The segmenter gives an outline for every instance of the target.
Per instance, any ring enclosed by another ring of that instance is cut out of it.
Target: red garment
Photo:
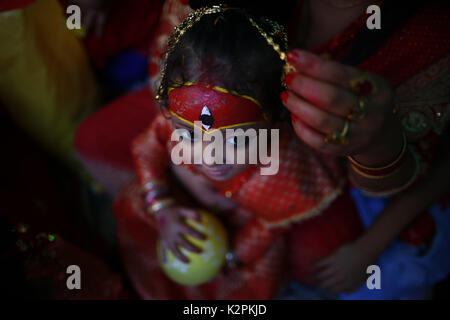
[[[390,80],[393,86],[397,87],[402,84],[415,75],[420,71],[426,70],[432,64],[438,61],[448,55],[450,50],[450,4],[446,1],[430,1],[430,3],[418,11],[407,23],[404,27],[394,33],[377,52],[358,66],[359,68],[381,75]],[[429,79],[431,84],[434,79]]]
[[[144,205],[138,184],[133,182],[120,194],[115,203],[114,210],[117,221],[118,243],[121,256],[129,278],[133,286],[140,298],[147,299],[266,299],[272,295],[283,277],[285,268],[285,262],[282,258],[286,249],[284,241],[280,239],[272,244],[266,255],[258,259],[251,264],[238,269],[229,270],[224,268],[219,276],[211,282],[195,287],[183,287],[170,280],[162,271],[156,255],[156,243],[158,239],[157,232],[143,209]],[[254,281],[247,281],[250,277]]]
[[[167,41],[170,34],[177,25],[181,23],[185,16],[192,11],[186,0],[165,0],[161,14],[159,23],[154,35],[154,38],[150,50],[150,55],[149,72],[151,79],[151,88],[156,90],[156,84],[159,80],[159,74],[160,70],[161,58],[165,52],[167,47]]]
[[[155,252],[157,236],[157,230],[151,228],[154,224],[145,213],[141,190],[143,185],[152,180],[166,180],[170,162],[170,151],[174,144],[170,139],[173,128],[170,121],[160,114],[153,122],[150,128],[135,140],[132,150],[135,157],[135,165],[139,180],[139,184],[133,184],[126,188],[118,198],[114,209],[118,222],[118,233],[120,248],[129,276],[141,297],[167,299],[181,297],[185,298],[232,299],[242,298],[249,299],[267,299],[273,297],[281,282],[284,271],[284,231],[293,223],[302,221],[308,218],[314,221],[315,217],[337,197],[341,190],[343,174],[336,158],[319,154],[308,147],[297,138],[290,127],[284,125],[280,131],[280,166],[277,175],[261,176],[255,167],[227,181],[212,183],[224,194],[232,194],[233,200],[254,215],[241,229],[229,230],[233,250],[243,263],[242,267],[232,270],[224,270],[222,274],[206,285],[194,289],[176,286],[165,277],[158,278],[161,272]],[[359,235],[362,229],[358,216],[354,214],[341,219],[352,219],[346,226],[358,226],[349,230],[353,237]],[[333,245],[344,244],[338,233]]]
[[[104,28],[104,32],[101,37],[92,34],[88,34],[84,41],[88,53],[95,66],[101,68],[105,63],[108,58],[117,54],[124,50],[133,50],[141,52],[147,55],[155,31],[158,24],[162,8],[163,1],[159,0],[155,1],[141,0],[126,1],[122,0],[114,1],[108,12],[107,20]]]
[[[329,204],[340,193],[343,177],[343,172],[336,157],[319,154],[307,146],[297,138],[290,127],[283,124],[280,128],[279,151],[279,172],[274,175],[260,175],[258,170],[254,169],[223,182],[211,181],[224,194],[232,194],[233,199],[252,212],[257,213],[267,226],[279,226],[314,215]],[[171,148],[177,143],[169,141],[173,128],[170,120],[159,114],[153,122],[149,129],[134,141],[132,148],[137,175],[141,187],[153,180],[167,180],[167,171],[171,162],[170,157]],[[244,180],[240,175],[245,175]]]
[[[448,2],[432,1],[417,12],[398,30],[385,42],[377,52],[362,62],[357,68],[378,74],[389,80],[395,89],[397,113],[407,137],[410,148],[412,148],[420,167],[420,172],[418,181],[425,176],[436,154],[436,148],[440,135],[448,124],[450,110],[450,82],[448,78],[450,70],[450,6]],[[366,29],[365,15],[353,23],[343,32],[312,50],[316,53],[339,61],[347,51],[352,40]],[[429,213],[425,212],[408,228],[400,235],[400,239],[413,245],[418,245],[432,240],[435,230],[434,221]]]
[[[361,67],[386,77],[394,84],[399,117],[410,142],[424,161],[420,161],[424,170],[434,157],[433,147],[448,122],[449,108],[448,90],[449,86],[448,76],[449,72],[449,11],[448,4],[433,2],[417,13],[410,21],[388,39],[379,51],[362,63]],[[142,297],[156,297],[151,292],[161,292],[156,296],[160,298],[175,297],[198,297],[200,293],[206,296],[203,287],[194,295],[191,289],[187,292],[169,282],[162,274],[153,257],[155,248],[146,244],[155,242],[156,235],[147,233],[148,228],[144,224],[145,219],[139,214],[142,204],[134,185],[126,190],[118,199],[115,212],[119,223],[119,240],[124,261],[130,276]],[[312,239],[320,239],[331,230],[334,230],[331,221],[341,222],[341,220],[326,219],[326,211],[316,218],[323,217],[321,230],[319,221],[314,223],[318,228],[312,228],[314,219],[309,226],[304,222],[298,225],[299,229],[293,228],[290,237],[290,249],[309,255],[303,260],[299,258],[290,261],[290,270],[297,270],[299,274],[292,274],[294,278],[303,279],[308,276],[308,270],[305,261],[315,261],[325,253],[337,247],[335,242],[331,240],[321,248],[305,251],[311,247]],[[98,126],[111,129],[109,137],[114,137],[114,129],[100,119],[95,126],[91,126],[91,140]],[[416,237],[415,243],[421,243],[432,234],[433,229],[428,222],[427,232],[420,232],[420,236]],[[343,232],[341,236],[342,242],[353,238],[352,232]],[[117,107],[112,116],[119,118],[126,112]],[[347,197],[339,200],[342,208],[347,208],[342,202],[351,200]],[[132,124],[127,123],[126,127],[136,129]],[[338,213],[330,208],[329,214]],[[315,246],[323,242],[314,240]],[[161,281],[153,280],[161,276]],[[150,266],[155,273],[151,275]],[[157,69],[154,65],[154,72],[157,73]],[[343,32],[338,37],[347,33]],[[103,137],[98,137],[101,142]]]
[[[23,8],[31,4],[37,0],[1,0],[0,3],[0,12],[2,12],[19,9]]]
[[[75,141],[75,148],[80,156],[88,162],[100,163],[107,167],[111,167],[120,170],[126,170],[133,174],[133,164],[130,152],[130,147],[132,139],[145,130],[158,110],[152,92],[147,88],[143,88],[136,92],[131,93],[112,102],[86,119],[77,130]],[[153,89],[159,74],[159,66],[162,55],[165,49],[168,36],[176,25],[181,22],[185,15],[192,11],[188,5],[177,0],[166,0],[160,13],[158,24],[151,40],[149,70]],[[102,42],[96,43],[94,38],[92,42],[93,48],[101,47]],[[114,44],[114,37],[112,33],[105,37]],[[99,55],[99,59],[93,58],[99,63],[103,61],[103,55]],[[131,21],[135,27],[140,25]],[[91,52],[94,57],[96,51]],[[131,15],[126,19],[131,19]]]
[[[154,117],[158,111],[158,109],[154,102],[151,91],[146,87],[137,91],[124,96],[110,103],[89,117],[81,124],[76,133],[75,140],[75,148],[81,157],[91,159],[97,162],[104,162],[113,167],[117,167],[121,169],[133,170],[133,164],[130,149],[131,141],[148,126],[148,124]]]
[[[344,243],[350,243],[357,239],[363,232],[363,227],[359,219],[359,215],[351,197],[348,192],[345,192],[322,213],[318,217],[303,222],[292,227],[289,233],[288,243],[293,244],[289,248],[288,258],[289,274],[290,279],[313,285],[315,283],[311,280],[312,272],[311,267],[321,259],[330,255]]]

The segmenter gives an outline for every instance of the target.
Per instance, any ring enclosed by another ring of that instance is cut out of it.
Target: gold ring
[[[363,74],[350,81],[350,85],[351,89],[355,95],[359,98],[357,107],[349,112],[347,116],[347,120],[360,120],[365,117],[366,107],[366,101],[362,98],[375,94],[378,90],[375,82],[368,73],[363,73]]]
[[[329,134],[325,137],[324,141],[328,143],[332,143],[338,145],[344,145],[348,144],[348,136],[350,124],[350,121],[347,119],[345,122],[343,129],[340,131],[333,131],[335,132]]]
[[[362,98],[361,97],[358,101],[358,105],[355,109],[351,110],[347,117],[348,120],[360,120],[364,118],[365,117],[366,109],[366,104],[364,99]]]
[[[350,86],[352,91],[358,96],[368,96],[374,94],[378,91],[375,81],[371,78],[369,74],[365,73],[363,73],[363,74],[350,81]]]

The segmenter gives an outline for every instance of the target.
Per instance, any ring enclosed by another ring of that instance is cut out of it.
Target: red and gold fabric
[[[395,31],[381,46],[376,52],[357,65],[360,69],[378,74],[389,80],[395,90],[395,111],[401,123],[407,138],[408,147],[413,153],[419,165],[419,172],[418,179],[410,187],[416,185],[426,175],[436,155],[436,148],[442,134],[449,124],[450,112],[450,7],[449,3],[442,1],[431,1],[415,12],[402,27]],[[348,52],[353,40],[366,30],[365,18],[361,17],[345,30],[337,35],[332,39],[315,48],[314,52],[338,61],[342,59]],[[413,225],[402,233],[401,239],[415,245],[429,241],[433,238],[435,228],[430,214],[426,212],[423,216],[418,218]]]
[[[138,0],[130,1],[118,0],[111,3],[105,23],[102,35],[100,36],[92,32],[86,35],[83,42],[91,61],[95,67],[102,68],[107,64],[109,59],[126,50],[132,50],[147,55],[149,47],[154,41],[157,29],[160,25],[160,18],[164,1],[162,0],[151,1],[143,0]]]
[[[229,230],[233,249],[243,263],[243,267],[226,271],[210,284],[194,289],[177,287],[184,298],[269,298],[274,295],[285,270],[279,267],[284,262],[285,232],[289,225],[317,215],[329,205],[341,192],[343,173],[342,168],[336,158],[317,154],[298,139],[288,126],[281,128],[280,147],[280,165],[278,173],[272,176],[262,176],[255,166],[226,182],[212,182],[224,195],[231,197],[243,207],[253,214],[245,226],[236,230]],[[126,188],[116,202],[115,213],[118,220],[118,231],[123,253],[130,258],[126,252],[136,251],[127,245],[138,245],[137,232],[133,229],[139,225],[147,234],[151,233],[147,226],[154,224],[144,212],[144,201],[141,195],[142,187],[149,181],[166,179],[170,162],[169,154],[173,144],[170,139],[173,128],[170,120],[160,114],[155,120],[148,130],[134,141],[132,150],[134,155],[139,180],[139,184],[133,184]],[[154,251],[157,230],[153,229],[154,237],[141,235],[142,245],[146,248],[145,260],[151,260],[152,270],[160,268]],[[137,286],[142,296],[163,298],[163,293],[142,285],[142,278]],[[136,269],[135,262],[124,259],[130,271]],[[218,290],[224,286],[231,286],[237,289]],[[159,285],[173,287],[174,284],[163,283]],[[166,282],[171,282],[163,276]],[[169,295],[164,298],[174,298]],[[230,291],[228,296],[223,294]],[[357,216],[352,217],[357,221]],[[265,279],[263,284],[260,279]]]
[[[169,298],[214,299],[238,298],[255,299],[272,297],[286,273],[284,255],[287,249],[289,277],[308,282],[311,264],[328,255],[343,243],[352,241],[363,231],[350,198],[346,193],[326,209],[327,204],[339,194],[339,184],[343,176],[338,162],[331,158],[313,153],[288,131],[280,139],[280,169],[276,177],[258,175],[257,170],[250,170],[229,181],[215,184],[225,195],[231,196],[241,205],[253,213],[252,217],[242,229],[230,231],[234,250],[244,263],[244,267],[233,270],[225,270],[212,282],[200,287],[188,288],[178,286],[165,277],[159,266],[155,251],[157,238],[156,230],[150,231],[143,209],[143,200],[140,194],[141,186],[148,180],[167,178],[168,152],[171,146],[163,136],[172,131],[169,121],[160,115],[145,133],[134,142],[133,149],[139,182],[132,184],[124,190],[115,203],[115,212],[118,222],[119,245],[124,263],[133,284],[141,297],[165,299]],[[440,136],[448,123],[450,101],[448,76],[450,43],[449,29],[449,5],[434,0],[413,15],[408,22],[388,38],[379,50],[357,65],[362,69],[379,74],[390,80],[395,88],[397,114],[403,125],[410,146],[415,150],[422,166],[421,173],[425,174],[435,155],[435,149]],[[344,56],[357,33],[365,28],[364,17],[357,20],[347,30],[313,50],[338,61]],[[433,237],[434,227],[430,215],[425,214],[400,237],[416,246]],[[289,233],[284,232],[289,226]]]

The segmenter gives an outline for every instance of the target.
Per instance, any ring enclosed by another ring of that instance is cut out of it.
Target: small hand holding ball
[[[176,254],[180,253],[189,260],[183,261],[175,256],[173,250],[167,250],[161,246],[161,240],[158,244],[158,255],[162,268],[168,277],[179,284],[191,286],[199,285],[213,279],[218,273],[222,267],[225,261],[225,257],[228,250],[228,241],[225,229],[217,218],[211,214],[201,210],[197,212],[199,218],[197,221],[188,217],[184,220],[188,226],[199,233],[205,235],[206,239],[201,240],[188,234],[184,234],[185,240],[194,246],[201,249],[201,253],[195,250],[189,250],[184,246],[178,246]]]

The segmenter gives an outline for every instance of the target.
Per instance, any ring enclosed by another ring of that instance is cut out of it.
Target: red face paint
[[[194,125],[194,121],[200,121],[204,132],[210,133],[217,130],[265,121],[266,118],[258,101],[251,97],[239,94],[233,91],[229,91],[220,87],[197,83],[187,83],[180,87],[173,88],[169,89],[169,105],[171,114],[188,123]]]

